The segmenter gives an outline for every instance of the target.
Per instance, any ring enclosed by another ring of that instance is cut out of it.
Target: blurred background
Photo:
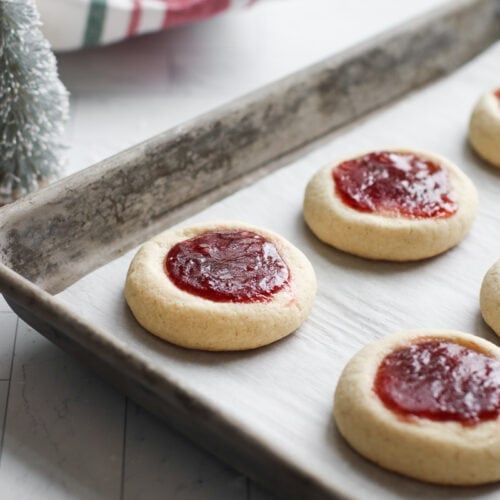
[[[67,174],[75,172],[125,148],[306,66],[419,15],[445,4],[448,0],[422,0],[418,2],[402,2],[395,0],[350,0],[259,0],[250,7],[244,6],[249,2],[232,0],[233,8],[208,19],[158,33],[132,38],[117,44],[68,52],[58,52],[60,76],[71,94],[71,117],[67,132],[67,140],[70,146]],[[81,0],[37,0],[45,26],[44,31],[56,48],[65,46],[63,33],[72,7]],[[133,8],[134,0],[118,0],[129,5]]]

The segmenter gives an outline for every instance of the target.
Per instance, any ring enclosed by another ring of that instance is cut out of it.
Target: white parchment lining
[[[481,93],[500,84],[500,42],[449,77],[408,97],[404,100],[350,128],[294,163],[192,217],[189,222],[226,219],[239,220],[269,228],[283,235],[301,249],[310,258],[318,277],[318,295],[310,318],[295,334],[271,346],[253,352],[233,354],[193,352],[172,346],[149,335],[133,319],[123,299],[124,280],[133,251],[90,274],[60,294],[58,298],[73,310],[113,336],[125,341],[132,349],[145,354],[168,375],[214,403],[219,409],[257,436],[288,455],[290,459],[325,483],[357,498],[434,497],[455,497],[498,498],[498,486],[459,489],[434,487],[387,472],[369,463],[350,450],[338,435],[331,415],[333,394],[338,377],[348,359],[364,345],[384,335],[401,329],[420,328],[450,328],[478,334],[498,343],[498,339],[481,320],[478,299],[480,285],[485,272],[500,255],[500,171],[482,162],[470,150],[466,141],[466,130],[471,109]],[[418,263],[400,264],[368,261],[348,255],[322,244],[312,235],[303,222],[301,210],[305,185],[315,171],[335,158],[367,149],[379,149],[392,146],[410,147],[432,151],[445,156],[462,168],[471,178],[479,190],[480,204],[478,217],[469,236],[457,247],[441,256]]]

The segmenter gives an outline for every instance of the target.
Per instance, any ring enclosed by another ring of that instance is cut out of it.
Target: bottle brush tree
[[[68,94],[58,77],[56,61],[48,42],[44,37],[40,29],[40,20],[33,0],[0,0],[0,204],[7,203],[20,196],[33,191],[55,178],[61,169],[64,150],[62,135],[67,118],[69,109]]]

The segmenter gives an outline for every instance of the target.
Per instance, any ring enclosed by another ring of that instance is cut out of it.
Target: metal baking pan
[[[240,393],[245,380],[264,388],[265,382],[253,373],[264,359],[286,371],[297,365],[297,352],[313,355],[314,348],[325,351],[318,318],[324,314],[322,298],[310,325],[290,339],[249,354],[211,354],[186,351],[166,344],[139,330],[121,301],[114,311],[77,301],[79,287],[91,286],[95,294],[106,293],[103,276],[123,267],[133,248],[149,237],[205,207],[217,207],[203,217],[236,211],[247,196],[264,196],[272,184],[241,189],[255,182],[283,182],[289,176],[291,186],[302,180],[289,165],[306,160],[330,143],[332,133],[438,78],[451,73],[495,42],[500,34],[500,2],[496,0],[461,0],[297,73],[190,122],[166,132],[0,210],[0,289],[18,316],[62,348],[82,359],[138,402],[159,415],[183,433],[284,498],[330,498],[338,496],[362,496],[372,489],[375,496],[387,498],[400,494],[446,496],[450,491],[414,482],[375,468],[348,450],[335,433],[331,418],[319,432],[338,461],[331,464],[331,479],[319,469],[329,461],[309,465],[294,446],[302,437],[291,434],[271,435],[263,426],[271,411],[280,412],[278,386],[276,408],[254,408],[251,400],[241,402],[237,397],[217,400],[202,383],[225,384],[228,395]],[[374,265],[326,248],[310,236],[294,214],[290,221],[282,210],[275,210],[268,223],[301,243],[325,277],[329,268],[338,270],[338,288],[370,277],[365,286],[373,294],[404,273],[414,276],[435,272],[434,266],[466,257],[479,237],[475,236],[447,259],[433,259],[422,266],[382,264],[376,272]],[[304,366],[303,381],[316,397],[330,400],[335,384],[335,373],[328,382],[330,389],[322,394],[312,367]],[[336,333],[338,371],[348,356],[370,338],[348,341]],[[362,320],[375,337],[395,322],[381,309],[375,310],[375,317]],[[265,207],[253,210],[257,222],[267,223],[263,215],[273,211]],[[236,190],[244,199],[212,204]],[[487,187],[492,175],[483,164],[479,181]],[[467,492],[494,497],[493,486]],[[324,322],[341,321],[333,305]],[[124,276],[116,275],[113,294],[123,286]],[[299,391],[282,378],[281,389],[294,393]],[[464,319],[470,329],[480,324]],[[358,481],[358,489],[348,481]],[[259,377],[267,374],[259,368]]]

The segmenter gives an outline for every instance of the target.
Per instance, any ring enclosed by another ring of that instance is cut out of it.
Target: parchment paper
[[[498,44],[452,75],[341,132],[299,160],[191,218],[188,222],[226,219],[239,220],[266,227],[280,233],[305,252],[312,262],[318,277],[318,295],[310,318],[295,334],[273,345],[252,352],[219,354],[188,351],[158,340],[144,331],[131,316],[123,297],[124,278],[135,250],[97,270],[58,295],[61,301],[106,331],[123,340],[180,383],[191,388],[271,446],[288,454],[291,460],[326,484],[333,485],[345,494],[359,498],[427,497],[498,498],[498,487],[494,485],[474,488],[442,488],[411,480],[386,471],[364,460],[349,448],[338,434],[332,416],[332,399],[339,374],[352,355],[369,342],[400,329],[425,328],[449,328],[474,333],[498,343],[498,339],[482,321],[479,309],[479,288],[485,272],[500,255],[500,170],[489,166],[476,157],[466,143],[466,129],[471,109],[481,93],[500,84],[500,48]],[[398,264],[363,260],[338,251],[319,242],[305,226],[301,212],[304,186],[315,171],[337,157],[367,149],[380,149],[389,146],[406,146],[437,152],[455,162],[470,176],[479,190],[480,206],[478,217],[469,236],[457,247],[443,255],[422,262]]]

